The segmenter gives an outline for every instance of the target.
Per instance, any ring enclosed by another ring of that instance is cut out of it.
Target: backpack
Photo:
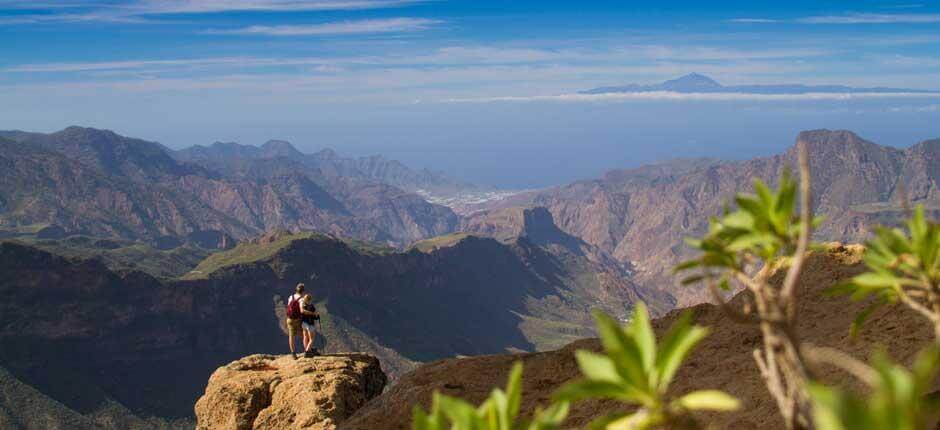
[[[300,299],[296,299],[294,295],[292,294],[287,305],[287,317],[290,319],[301,319],[302,315],[300,304]]]

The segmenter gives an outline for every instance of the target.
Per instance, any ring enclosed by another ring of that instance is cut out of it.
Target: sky
[[[707,156],[736,159],[772,154],[786,149],[800,130],[819,128],[850,129],[877,143],[902,147],[940,136],[940,98],[936,96],[750,98],[717,95],[711,98],[638,96],[615,99],[571,96],[579,91],[600,86],[655,83],[697,71],[727,85],[797,83],[940,90],[940,2],[874,1],[701,2],[418,0],[57,0],[0,0],[0,128],[50,132],[73,124],[103,128],[179,148],[222,140],[258,145],[269,139],[286,139],[306,153],[329,147],[348,155],[382,154],[413,166],[438,169],[467,181],[510,188],[542,187],[601,175],[605,170],[682,157]]]

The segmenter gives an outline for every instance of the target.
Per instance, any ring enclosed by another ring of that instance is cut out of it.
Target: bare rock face
[[[253,355],[240,359],[216,370],[210,378],[205,394],[196,403],[197,430],[305,429],[322,430],[333,429],[369,400],[379,395],[384,389],[387,380],[376,357],[364,354],[340,354],[294,360],[291,356]]]

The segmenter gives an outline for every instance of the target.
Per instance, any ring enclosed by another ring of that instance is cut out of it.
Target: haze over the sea
[[[867,1],[839,4],[804,1],[743,5],[738,2],[647,2],[529,2],[385,0],[248,0],[236,2],[154,1],[145,0],[32,2],[0,0],[0,39],[16,43],[0,43],[0,129],[57,130],[73,124],[112,129],[123,134],[157,141],[174,148],[225,140],[257,145],[269,139],[286,139],[308,153],[328,146],[350,156],[380,153],[418,167],[436,168],[473,182],[512,188],[545,186],[598,175],[605,170],[680,156],[744,158],[778,152],[790,145],[799,129],[846,128],[885,145],[905,146],[940,135],[940,96],[919,94],[812,93],[778,97],[749,95],[641,94],[575,98],[579,92],[599,87],[657,84],[696,71],[727,86],[793,84],[940,90],[940,4]]]

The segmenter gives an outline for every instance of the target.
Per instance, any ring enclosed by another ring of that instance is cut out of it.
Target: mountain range
[[[386,184],[411,192],[423,191],[433,195],[451,195],[456,193],[481,190],[479,186],[453,179],[443,172],[426,169],[413,169],[395,160],[390,160],[380,155],[354,158],[342,156],[332,149],[324,149],[312,154],[303,154],[288,142],[280,140],[271,140],[259,147],[231,142],[216,142],[209,146],[197,145],[170,153],[179,160],[211,166],[223,170],[231,168],[233,163],[244,163],[250,160],[279,159],[289,159],[312,169],[320,169],[325,175],[346,177]]]
[[[275,229],[316,230],[347,237],[400,245],[453,231],[459,220],[447,207],[431,204],[417,195],[381,181],[419,185],[423,174],[442,182],[441,188],[453,183],[433,174],[411,171],[399,163],[377,158],[355,160],[338,157],[329,152],[305,157],[286,142],[270,142],[260,148],[230,144],[220,144],[174,152],[154,142],[124,137],[110,131],[72,126],[56,133],[0,132],[0,201],[0,231],[8,235],[55,226],[68,233],[154,242],[190,241],[195,237],[228,235],[240,241]]]
[[[302,154],[286,142],[272,141],[260,147],[223,143],[174,151],[155,143],[88,128],[72,127],[56,133],[0,132],[0,264],[0,375],[7,390],[0,398],[0,420],[31,428],[171,428],[192,418],[192,406],[210,372],[222,364],[250,353],[284,351],[283,300],[297,282],[307,282],[324,314],[325,351],[365,351],[380,358],[386,371],[395,379],[425,362],[456,356],[554,349],[593,333],[588,311],[596,307],[622,318],[641,299],[659,316],[673,308],[705,301],[704,293],[675,285],[670,267],[691,254],[681,239],[705,232],[709,216],[719,215],[734,193],[750,190],[753,177],[772,183],[796,160],[796,146],[782,154],[741,161],[686,159],[609,172],[601,177],[466,206],[459,215],[404,188],[440,179],[444,190],[459,181],[431,178],[394,162],[344,158],[331,153]],[[807,148],[814,180],[813,205],[826,219],[816,233],[820,240],[862,241],[876,224],[891,223],[904,213],[902,200],[926,204],[933,216],[940,206],[940,140],[928,140],[905,149],[877,145],[848,131],[815,130],[799,133],[795,143]],[[49,410],[48,423],[29,419],[39,410]]]
[[[696,73],[691,73],[674,79],[651,85],[631,84],[620,86],[606,86],[580,91],[579,94],[630,93],[647,92],[709,93],[771,94],[797,94],[820,93],[927,93],[931,91],[909,89],[882,87],[871,87],[865,88],[840,85],[814,85],[792,84],[746,85],[726,86],[707,76]]]
[[[631,169],[614,170],[597,179],[581,181],[549,189],[519,194],[505,200],[476,208],[477,212],[464,218],[461,225],[467,230],[488,234],[515,229],[513,219],[498,216],[507,207],[546,207],[561,230],[594,246],[634,269],[633,280],[641,284],[665,289],[675,296],[681,306],[705,301],[704,296],[674,284],[671,267],[690,255],[690,249],[683,244],[683,238],[702,234],[707,230],[709,217],[720,214],[735,193],[750,190],[754,177],[774,185],[785,169],[794,169],[797,154],[796,145],[807,145],[813,179],[815,211],[826,219],[816,232],[818,239],[857,242],[864,240],[875,225],[892,222],[902,216],[901,200],[906,199],[913,203],[924,203],[933,215],[940,206],[940,140],[927,140],[905,149],[877,145],[848,131],[813,130],[800,133],[794,146],[785,153],[743,161],[683,160]]]

